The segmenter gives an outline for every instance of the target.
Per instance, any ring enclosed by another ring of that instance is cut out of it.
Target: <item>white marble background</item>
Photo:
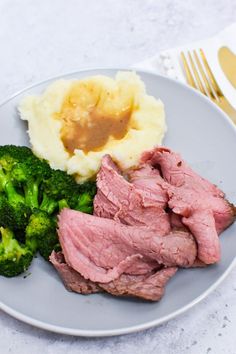
[[[236,2],[232,0],[166,0],[99,0],[0,0],[0,102],[26,86],[53,76],[72,71],[85,67],[110,66],[127,66],[153,55],[158,51],[199,39],[215,33],[236,20]],[[0,311],[0,353],[27,354],[60,354],[99,353],[103,354],[114,353],[204,354],[236,354],[236,269],[234,269],[225,281],[205,300],[185,314],[159,327],[135,334],[103,339],[90,339],[62,336],[31,327],[12,318]]]

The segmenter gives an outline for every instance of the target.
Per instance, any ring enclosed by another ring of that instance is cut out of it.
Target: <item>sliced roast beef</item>
[[[208,201],[207,209],[210,207],[213,212],[218,233],[222,232],[227,227],[234,222],[236,215],[235,207],[226,200],[223,192],[215,185],[203,178],[193,171],[181,157],[180,155],[166,148],[161,147],[155,149],[150,152],[144,153],[141,160],[147,162],[153,166],[158,166],[161,170],[162,175],[167,182],[173,186],[178,187],[183,187],[189,191],[194,190],[199,194],[199,200],[203,198],[203,203]]]
[[[144,275],[133,275],[123,274],[117,279],[109,283],[105,284],[99,284],[103,289],[113,295],[118,296],[133,296],[141,298],[147,300],[156,301],[160,300],[164,293],[165,286],[169,279],[176,273],[177,269],[176,267],[171,267],[169,268],[164,268],[158,271],[154,272]]]
[[[235,221],[236,213],[236,209],[234,205],[224,198],[215,198],[213,197],[211,201],[212,201],[212,209],[216,227],[217,233],[219,234],[225,230],[228,227]]]
[[[198,258],[203,262],[207,264],[212,263],[218,262],[220,259],[220,247],[218,235],[215,228],[215,223],[213,215],[211,210],[202,209],[197,210],[188,217],[183,219],[184,224],[189,227],[190,230],[195,237],[197,241],[198,245]]]
[[[72,268],[67,265],[66,263],[62,252],[57,252],[53,251],[49,259],[58,272],[67,290],[76,292],[82,294],[88,294],[95,293],[103,291],[102,290],[96,283],[92,282],[89,280],[84,278],[77,272]]]
[[[228,203],[225,203],[224,199],[220,197],[215,197],[210,195],[197,184],[192,183],[191,188],[188,184],[178,187],[173,186],[166,183],[165,187],[169,196],[169,200],[168,204],[175,214],[183,216],[182,221],[185,226],[187,226],[196,239],[198,244],[198,256],[201,261],[207,264],[215,263],[220,260],[220,245],[217,231],[219,231],[222,224],[218,224],[215,219],[215,212],[224,210]]]
[[[59,216],[58,228],[59,239],[67,264],[80,273],[84,278],[96,282],[107,283],[120,277],[122,273],[135,274],[145,274],[156,268],[161,264],[168,266],[188,266],[192,265],[196,257],[197,251],[195,242],[190,234],[185,232],[180,231],[172,232],[164,237],[158,235],[156,231],[141,227],[127,226],[113,220],[98,217],[67,209],[63,209]]]
[[[119,219],[117,216],[119,210],[116,204],[108,199],[100,189],[97,189],[97,192],[93,202],[94,208],[94,215],[105,218],[112,219]],[[123,222],[126,224],[127,224],[127,222]]]
[[[159,235],[164,235],[170,232],[170,223],[168,214],[167,214],[162,206],[166,204],[166,192],[162,192],[161,199],[165,198],[161,203],[157,203],[159,196],[154,198],[154,202],[148,193],[141,188],[136,188],[134,184],[130,183],[119,173],[116,165],[115,165],[108,154],[103,158],[101,167],[97,177],[97,185],[98,191],[94,201],[94,214],[97,216],[113,219],[127,225],[143,226],[147,226],[157,231]]]
[[[166,181],[175,186],[179,187],[183,185],[195,183],[201,185],[202,189],[214,196],[219,197],[224,197],[224,194],[218,187],[207,180],[200,176],[194,171],[191,168],[182,158],[178,153],[174,152],[169,149],[165,147],[159,147],[147,152],[142,155],[141,162],[149,163],[153,166],[159,166],[161,170],[162,175]]]
[[[168,196],[166,192],[162,187],[164,179],[160,176],[160,172],[152,166],[147,164],[143,164],[137,168],[129,171],[128,174],[130,181],[139,191],[142,194],[144,203],[146,205],[159,206],[162,208],[166,208],[168,200]]]
[[[73,291],[82,294],[88,294],[106,291],[111,294],[117,296],[135,296],[146,300],[157,301],[162,297],[166,283],[176,272],[177,268],[173,267],[169,268],[165,268],[155,272],[151,272],[144,275],[133,275],[123,274],[117,279],[111,282],[105,284],[103,283],[95,283],[85,279],[81,275],[68,265],[66,263],[62,253],[53,251],[50,257],[50,260],[58,272],[65,286],[69,291]]]
[[[220,260],[220,247],[218,235],[234,221],[236,213],[235,207],[226,200],[222,191],[217,187],[194,172],[182,159],[179,155],[166,148],[157,148],[143,154],[140,166],[128,172],[129,181],[124,178],[118,168],[107,154],[103,159],[101,167],[97,177],[97,194],[94,201],[94,215],[90,215],[68,209],[61,210],[58,220],[58,234],[63,253],[52,253],[50,260],[57,270],[68,290],[84,294],[96,293],[104,291],[117,296],[134,296],[153,301],[159,300],[163,294],[165,285],[169,278],[174,275],[178,267],[202,267]]]
[[[183,160],[179,154],[177,154],[166,148],[158,148],[146,153],[142,157],[142,162],[146,162],[161,169],[161,173],[166,182],[162,184],[162,188],[166,190],[169,198],[168,205],[174,213],[184,217],[181,221],[188,227],[195,237],[198,243],[198,256],[201,261],[207,264],[216,263],[220,258],[220,247],[218,235],[235,220],[235,207],[228,202],[224,197],[224,193],[216,186],[200,176],[191,169]]]

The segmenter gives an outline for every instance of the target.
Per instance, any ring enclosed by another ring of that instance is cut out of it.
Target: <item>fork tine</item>
[[[196,50],[194,50],[194,57],[196,61],[198,68],[204,82],[206,91],[209,97],[213,100],[217,99],[216,98],[212,89],[207,78],[201,63],[196,52]]]
[[[192,69],[193,72],[196,80],[197,82],[197,84],[201,92],[205,95],[207,95],[206,90],[205,92],[204,86],[203,86],[197,70],[193,60],[192,57],[192,56],[188,50],[188,55],[189,59]]]
[[[211,82],[213,88],[218,96],[223,96],[223,94],[215,79],[215,78],[211,70],[205,55],[202,49],[200,49],[200,53],[202,58],[203,63],[205,67],[206,72],[207,72]]]
[[[197,89],[197,86],[196,85],[193,77],[189,66],[187,62],[186,58],[183,52],[180,53],[180,54],[184,68],[186,75],[188,84],[194,88]]]

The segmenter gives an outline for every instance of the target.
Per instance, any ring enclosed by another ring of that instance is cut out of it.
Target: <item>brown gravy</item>
[[[118,140],[123,138],[127,134],[132,111],[132,107],[129,107],[118,113],[112,116],[105,115],[104,113],[97,109],[96,105],[87,109],[87,112],[81,114],[80,110],[75,103],[71,103],[68,99],[64,102],[61,112],[56,116],[63,121],[63,126],[61,130],[61,138],[65,148],[72,155],[75,149],[80,149],[87,153],[90,151],[100,151],[108,141],[109,137],[112,136]]]

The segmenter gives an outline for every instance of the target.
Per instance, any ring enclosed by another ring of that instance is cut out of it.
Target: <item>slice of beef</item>
[[[218,235],[215,227],[215,223],[213,215],[211,210],[203,209],[198,209],[187,218],[183,218],[184,224],[189,227],[190,230],[195,237],[197,241],[198,245],[198,258],[203,262],[207,264],[218,262],[220,259],[220,245]]]
[[[165,211],[163,207],[163,203],[159,204],[150,200],[149,196],[141,190],[137,188],[133,184],[128,182],[118,171],[117,166],[114,164],[109,155],[105,155],[102,160],[102,164],[99,172],[97,176],[97,185],[98,191],[94,201],[94,215],[113,219],[127,225],[143,226],[147,226],[157,231],[159,235],[164,235],[170,232],[170,223],[168,214]],[[164,193],[162,191],[162,199]]]
[[[141,298],[147,300],[156,301],[160,300],[164,293],[165,286],[169,279],[176,273],[177,269],[176,267],[172,267],[168,268],[164,268],[154,273],[143,275],[136,275],[138,276],[123,274],[117,279],[109,283],[105,284],[99,284],[103,289],[113,295],[118,296],[133,296]]]
[[[185,184],[191,184],[193,181],[197,184],[201,185],[201,187],[212,195],[220,197],[224,197],[224,194],[218,187],[207,180],[200,176],[194,171],[191,168],[182,158],[178,153],[174,152],[169,149],[165,147],[159,147],[144,153],[141,158],[141,162],[149,163],[153,166],[157,166],[160,167],[162,175],[166,181],[175,186],[179,187]]]
[[[220,245],[214,215],[214,209],[216,210],[223,199],[210,196],[208,193],[201,189],[201,185],[193,183],[191,187],[187,184],[180,187],[171,186],[167,183],[165,186],[169,196],[169,206],[173,211],[173,212],[182,216],[182,223],[187,226],[196,239],[198,244],[198,256],[201,261],[207,264],[215,263],[220,260]]]
[[[180,187],[176,187],[167,183],[162,186],[167,191],[169,198],[168,205],[174,212],[183,216],[188,217],[193,211],[198,210],[210,210],[213,216],[216,230],[218,234],[219,234],[234,221],[235,217],[235,207],[223,198],[219,197],[215,197],[210,194],[202,189],[201,185],[193,183],[191,184],[186,184]]]
[[[163,295],[166,283],[177,271],[177,267],[165,268],[155,272],[148,273],[144,275],[131,275],[123,274],[117,279],[106,284],[100,283],[95,283],[85,279],[77,272],[72,268],[66,264],[64,257],[62,253],[53,251],[50,257],[50,260],[58,272],[65,286],[69,291],[73,291],[82,294],[88,294],[101,292],[105,291],[116,296],[133,296],[152,301],[158,301]]]
[[[166,182],[162,184],[162,188],[165,189],[169,197],[168,206],[172,209],[174,213],[184,217],[181,221],[188,227],[195,237],[198,243],[198,256],[201,261],[207,264],[215,263],[220,260],[220,247],[218,235],[235,220],[235,207],[228,202],[224,197],[224,193],[216,186],[200,176],[191,169],[183,160],[180,155],[173,152],[169,149],[165,148],[157,148],[143,155],[142,160],[161,169],[162,175]]]
[[[236,215],[236,210],[233,204],[230,204],[225,198],[224,192],[220,190],[217,186],[200,176],[190,168],[180,155],[167,148],[161,147],[143,154],[141,161],[145,161],[154,166],[158,166],[161,170],[162,175],[168,183],[176,187],[183,187],[190,191],[193,189],[199,193],[199,199],[202,199],[202,193],[204,197],[204,203],[207,199],[208,203],[207,208],[210,207],[213,212],[218,233],[222,232],[222,231],[234,222]]]
[[[77,272],[66,264],[64,256],[62,252],[57,252],[53,251],[49,259],[58,272],[67,290],[76,292],[82,294],[90,294],[95,293],[103,291],[102,290],[96,283],[92,282],[89,280],[84,278]]]
[[[142,194],[144,203],[146,206],[151,205],[149,206],[157,205],[162,208],[166,208],[168,200],[168,196],[166,192],[162,187],[163,182],[163,178],[160,176],[160,172],[149,164],[142,164],[138,168],[128,171],[128,176],[131,182],[139,191]]]
[[[219,234],[222,232],[234,222],[236,217],[236,210],[235,206],[226,199],[224,198],[214,198],[214,196],[211,200],[211,205],[215,222],[217,233]]]
[[[116,204],[107,198],[100,189],[97,189],[97,191],[96,195],[94,199],[93,206],[94,204],[94,210],[93,214],[100,217],[111,219],[119,219],[120,216],[117,217],[119,209]],[[124,221],[125,225],[126,224],[128,223]],[[133,221],[132,219],[131,222]]]
[[[162,264],[169,266],[191,266],[196,258],[197,251],[195,242],[190,234],[185,232],[180,231],[172,232],[165,236],[159,236],[156,232],[145,227],[137,227],[124,225],[113,220],[98,217],[67,209],[63,209],[59,216],[58,228],[59,239],[67,264],[80,273],[84,278],[96,282],[107,283],[116,279],[123,273],[134,274],[145,274]]]
[[[147,203],[155,203],[164,208],[166,208],[168,204],[169,198],[166,188],[162,188],[165,186],[165,180],[161,176],[159,170],[150,165],[151,164],[141,164],[138,168],[130,170],[128,174],[131,183],[135,185],[143,195]],[[186,230],[185,226],[182,222],[182,217],[171,210],[168,211],[171,228],[178,229]]]

